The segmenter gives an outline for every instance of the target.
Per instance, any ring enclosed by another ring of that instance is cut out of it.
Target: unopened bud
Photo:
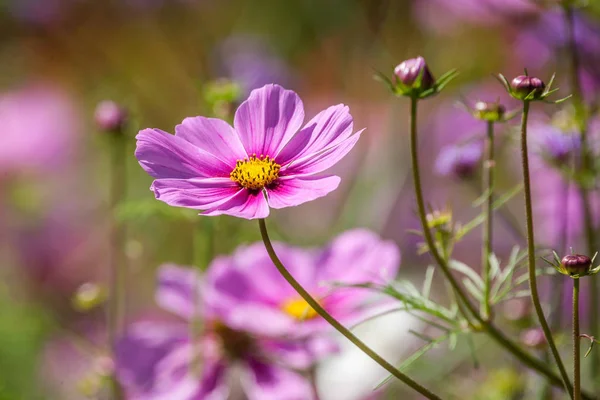
[[[543,331],[539,328],[532,328],[523,332],[521,336],[521,342],[526,346],[531,348],[540,350],[545,348],[547,341]]]
[[[502,120],[505,114],[506,110],[504,106],[498,103],[491,103],[482,101],[478,101],[474,107],[473,113],[475,117],[482,120],[489,121],[497,122]]]
[[[435,84],[435,80],[426,63],[424,58],[420,56],[416,58],[405,60],[396,67],[394,71],[397,81],[398,82],[406,87],[421,91],[425,91],[433,88]]]
[[[573,276],[582,276],[587,275],[591,268],[592,260],[588,256],[575,254],[564,256],[561,261],[561,267],[568,275]]]
[[[538,78],[525,75],[520,75],[513,79],[510,85],[512,90],[512,94],[515,98],[523,100],[531,94],[533,100],[540,99],[546,87],[543,81]]]
[[[96,124],[100,130],[107,132],[120,132],[123,128],[127,119],[127,113],[123,108],[113,101],[109,100],[106,100],[99,103],[96,108],[94,116]]]

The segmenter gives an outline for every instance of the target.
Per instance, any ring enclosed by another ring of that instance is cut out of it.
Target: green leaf
[[[456,271],[460,272],[471,280],[479,288],[483,290],[484,286],[484,283],[481,277],[472,268],[465,264],[459,261],[455,260],[450,260],[448,264],[450,268]]]
[[[429,299],[431,287],[432,286],[433,278],[435,271],[435,267],[433,266],[429,266],[426,272],[424,282],[423,281],[422,295],[424,298]]]

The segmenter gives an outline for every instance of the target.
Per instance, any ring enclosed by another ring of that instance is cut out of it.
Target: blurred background
[[[508,0],[111,0],[0,0],[0,275],[0,400],[105,398],[98,379],[105,367],[102,349],[106,341],[103,299],[109,277],[111,224],[114,195],[109,177],[115,166],[113,138],[104,118],[123,111],[124,163],[117,161],[122,185],[114,214],[121,225],[126,269],[126,321],[161,315],[153,300],[156,268],[166,261],[205,268],[214,255],[231,253],[239,244],[261,240],[254,223],[222,216],[209,223],[190,210],[173,209],[155,200],[148,189],[152,180],[139,166],[133,154],[137,130],[148,127],[170,131],[188,115],[227,115],[251,90],[273,82],[298,92],[310,117],[331,104],[349,104],[356,128],[368,128],[354,150],[332,170],[343,178],[339,189],[325,198],[291,209],[275,211],[270,219],[275,238],[300,246],[321,246],[337,233],[353,227],[367,227],[398,243],[402,253],[401,278],[421,282],[429,259],[416,253],[420,238],[409,231],[418,227],[410,177],[406,99],[393,97],[373,76],[376,70],[391,76],[394,66],[408,58],[424,55],[435,77],[456,67],[461,75],[439,96],[421,103],[420,116],[421,149],[426,196],[433,209],[452,210],[454,220],[467,222],[481,211],[472,204],[481,194],[480,165],[485,124],[472,118],[456,101],[499,100],[510,109],[519,106],[510,100],[492,74],[502,73],[511,78],[527,67],[530,73],[546,80],[556,71],[561,95],[570,93],[567,39],[558,1]],[[539,245],[563,251],[570,246],[583,249],[579,194],[561,174],[562,163],[551,132],[573,131],[571,108],[536,105],[532,123],[538,133],[533,140],[535,214]],[[509,357],[483,339],[476,343],[479,367],[476,371],[467,344],[452,352],[443,346],[408,369],[419,382],[456,398],[492,399],[533,398],[521,390],[528,378]],[[344,344],[342,352],[321,365],[318,379],[323,399],[366,399],[385,374]],[[574,15],[584,98],[594,113],[600,81],[600,2],[591,0]],[[408,330],[419,329],[419,321],[407,315],[393,315],[361,327],[357,332],[393,360],[407,356],[422,344]],[[509,192],[519,181],[518,143],[513,121],[498,126],[498,192]],[[522,199],[519,195],[507,203],[496,224],[495,252],[505,258],[515,244],[523,246]],[[476,229],[457,245],[454,257],[477,268],[480,262],[480,234]],[[381,398],[419,398],[394,383],[377,394]],[[463,163],[463,147],[475,143],[473,161]],[[589,132],[595,150],[597,125],[592,117]],[[233,90],[222,79],[236,83]],[[598,215],[594,199],[594,225]]]

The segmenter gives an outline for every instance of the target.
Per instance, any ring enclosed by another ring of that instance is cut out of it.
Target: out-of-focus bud
[[[546,86],[542,80],[538,78],[525,75],[520,75],[513,79],[511,82],[512,93],[514,97],[522,100],[530,96],[532,100],[540,99],[546,87]]]
[[[588,256],[577,254],[571,254],[563,257],[561,261],[561,265],[563,269],[568,275],[573,276],[584,276],[588,274],[590,270],[592,264],[592,260]]]
[[[107,132],[121,132],[127,121],[127,111],[115,102],[110,100],[100,101],[96,108],[94,116],[96,124],[100,130]]]
[[[504,106],[498,103],[491,103],[482,101],[478,101],[474,107],[474,116],[479,119],[487,121],[491,121],[495,122],[502,121],[504,117],[506,110]]]
[[[224,119],[229,119],[233,114],[234,106],[239,100],[242,94],[242,88],[238,83],[227,79],[217,79],[206,84],[204,91],[204,99],[206,103],[210,108],[214,116]]]
[[[423,57],[420,56],[416,58],[406,60],[401,63],[395,68],[394,72],[397,82],[408,88],[415,90],[423,91],[428,90],[434,87],[435,81]]]
[[[107,292],[103,287],[95,283],[87,282],[80,286],[75,293],[72,299],[72,305],[77,311],[84,312],[89,311],[104,303],[107,297]]]
[[[452,210],[434,210],[426,215],[426,218],[429,229],[436,229],[448,227],[452,222]]]
[[[541,328],[532,328],[527,330],[526,330],[521,334],[520,338],[522,343],[526,346],[535,349],[541,350],[545,348],[547,344],[547,341],[543,331]]]
[[[483,153],[483,149],[481,143],[470,143],[463,145],[454,145],[448,146],[442,149],[435,163],[435,169],[438,174],[444,176],[452,176],[461,179],[470,178],[480,165]]]
[[[520,323],[525,321],[529,319],[530,313],[530,307],[529,302],[522,299],[512,299],[505,302],[502,308],[502,315],[508,320],[516,323]]]

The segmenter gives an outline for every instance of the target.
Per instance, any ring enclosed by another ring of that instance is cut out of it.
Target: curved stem
[[[340,333],[373,360],[398,379],[428,399],[437,400],[442,399],[427,389],[416,382],[396,368],[380,356],[357,337],[332,316],[316,301],[288,271],[278,257],[273,247],[269,237],[265,221],[263,218],[258,220],[261,234],[265,247],[272,261],[280,273],[284,278],[308,304],[318,314],[324,319]]]
[[[411,149],[413,176],[413,180],[419,215],[426,242],[432,255],[457,295],[467,309],[480,324],[483,330],[500,345],[508,351],[525,365],[543,375],[555,386],[560,387],[564,387],[569,394],[572,395],[572,388],[568,380],[565,382],[563,374],[563,379],[551,370],[547,364],[537,359],[522,349],[513,341],[508,338],[493,324],[483,318],[469,301],[467,296],[451,273],[448,265],[444,259],[440,256],[427,224],[419,170],[416,124],[417,112],[417,99],[412,98],[411,101],[411,120],[410,127]],[[585,400],[591,400],[594,398],[586,394],[581,394]]]
[[[527,225],[528,264],[529,280],[532,301],[541,326],[549,346],[560,372],[566,389],[570,394],[572,399],[571,385],[565,368],[554,342],[550,328],[544,315],[540,300],[537,286],[534,232],[533,223],[531,191],[527,139],[527,124],[530,102],[524,100],[521,127],[521,138],[522,144],[521,148],[522,158],[524,187],[526,219]]]
[[[573,369],[574,373],[573,377],[574,391],[574,400],[581,400],[580,368],[580,343],[579,312],[579,278],[573,280],[573,360],[574,364]]]
[[[493,216],[493,199],[494,173],[495,167],[494,162],[494,122],[490,120],[487,124],[487,139],[488,155],[484,165],[487,174],[484,173],[484,187],[487,191],[487,200],[485,204],[485,210],[486,218],[484,223],[483,236],[483,261],[482,259],[484,287],[485,291],[484,296],[484,312],[483,314],[486,319],[491,319],[491,306],[490,301],[491,279],[490,271],[491,267],[490,262],[490,257],[492,252]]]

